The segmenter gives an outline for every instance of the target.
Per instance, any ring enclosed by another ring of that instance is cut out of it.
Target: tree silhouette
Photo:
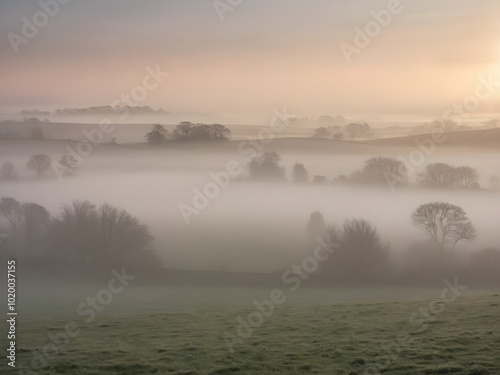
[[[15,166],[12,162],[6,162],[2,167],[2,175],[7,179],[16,179],[17,177],[17,170]]]
[[[47,171],[51,168],[52,159],[48,155],[42,154],[36,154],[38,155],[33,155],[27,163],[27,168],[34,170],[37,174],[40,178],[42,174]]]
[[[210,131],[213,139],[216,140],[225,140],[229,139],[231,135],[231,131],[226,127],[224,125],[218,124],[214,124],[210,125]]]
[[[152,130],[146,134],[147,142],[152,145],[157,145],[166,142],[168,133],[166,129],[162,125],[158,124],[154,124]]]
[[[225,141],[229,139],[231,135],[231,131],[223,125],[219,124],[194,124],[190,122],[185,121],[177,125],[173,133],[173,139],[177,141],[187,141],[191,140],[198,141]]]
[[[363,279],[370,278],[374,276],[379,277],[387,263],[388,253],[388,245],[383,244],[377,229],[369,221],[362,219],[347,219],[341,227],[334,225],[328,226],[328,236],[330,243],[339,245],[334,251],[329,263],[331,276],[335,276],[348,279]]]
[[[284,169],[280,166],[281,156],[277,152],[273,151],[274,152],[267,152],[257,157],[252,158],[248,164],[251,179],[262,180],[280,180],[284,179]]]
[[[64,205],[59,215],[52,220],[51,233],[51,248],[59,259],[79,264],[88,264],[93,266],[125,263],[134,264],[146,258],[151,258],[150,246],[152,239],[147,226],[141,224],[139,220],[122,209],[105,203],[98,208],[88,201],[75,201],[70,205]]]
[[[427,233],[433,242],[435,242],[441,251],[444,251],[447,244],[452,243],[451,250],[453,250],[459,241],[473,241],[477,236],[475,228],[467,216],[466,212],[460,207],[452,204],[440,202],[434,202],[421,205],[411,216],[413,224]]]
[[[22,223],[22,215],[21,204],[16,199],[9,197],[2,197],[0,200],[0,215],[6,218],[9,224],[10,228],[10,232],[13,243],[14,248],[17,248],[17,244],[20,230]]]
[[[311,240],[315,240],[319,237],[324,238],[328,233],[326,224],[323,215],[318,211],[311,213],[310,219],[306,227],[306,234]]]
[[[303,183],[308,182],[309,178],[308,172],[307,171],[303,164],[299,163],[296,163],[293,167],[293,172],[292,170],[293,176],[293,181],[299,183]]]
[[[426,187],[443,188],[447,188],[451,189],[456,188],[477,188],[477,182],[479,175],[475,169],[470,167],[454,167],[444,163],[432,163],[427,166],[425,170],[419,174],[418,179],[419,184]]]
[[[382,243],[380,236],[377,230],[369,221],[362,219],[348,219],[343,223],[342,241],[342,245],[345,251],[346,250],[355,258],[363,258],[365,262],[367,260],[382,260],[386,258],[387,252],[386,248]]]
[[[398,183],[406,183],[408,179],[408,169],[404,163],[396,158],[388,157],[372,157],[365,162],[365,166],[362,172],[362,178],[364,182],[377,183],[389,183],[393,184]]]

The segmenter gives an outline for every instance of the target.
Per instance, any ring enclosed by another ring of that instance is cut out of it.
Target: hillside
[[[469,131],[465,131],[446,133],[446,141],[438,146],[442,147],[453,147],[476,148],[483,148],[500,149],[500,128],[494,129],[479,130]],[[432,139],[432,134],[420,135],[403,137],[372,140],[364,142],[366,144],[389,147],[414,147],[416,143],[421,142],[426,139]]]

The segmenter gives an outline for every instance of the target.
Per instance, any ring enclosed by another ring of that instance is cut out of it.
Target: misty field
[[[220,309],[168,314],[134,315],[114,314],[100,316],[90,324],[82,324],[75,338],[70,338],[65,351],[54,355],[49,351],[48,361],[35,373],[42,374],[128,374],[132,375],[147,374],[336,374],[454,374],[483,375],[500,373],[500,359],[497,354],[500,343],[500,297],[497,293],[480,296],[465,296],[443,305],[436,314],[427,315],[432,298],[402,302],[375,302],[280,306],[260,326],[256,326],[249,337],[235,344],[232,353],[224,339],[225,334],[236,335],[238,316],[246,320],[251,309]],[[18,366],[41,363],[39,352],[50,340],[48,335],[57,336],[74,317],[25,318],[19,323],[20,331],[18,341]]]

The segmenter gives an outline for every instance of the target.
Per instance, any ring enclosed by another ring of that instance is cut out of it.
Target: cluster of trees
[[[251,179],[256,180],[285,180],[285,169],[280,165],[281,157],[278,153],[273,151],[274,152],[267,152],[259,156],[253,158],[249,161],[248,166],[249,172]]]
[[[281,164],[281,157],[275,150],[270,152],[266,152],[259,156],[254,157],[249,161],[247,166],[248,168],[250,180],[261,181],[286,181],[285,169]],[[306,183],[310,182],[310,178],[309,173],[303,163],[295,163],[292,169],[292,181],[296,183]],[[312,179],[315,184],[325,184],[329,181],[323,176],[315,175]]]
[[[346,183],[344,182],[370,184],[386,184],[390,181],[396,181],[401,184],[407,183],[409,177],[408,174],[409,172],[407,167],[404,162],[395,158],[387,157],[372,157],[366,161],[364,167],[360,170],[353,172],[350,176],[342,175],[337,176],[333,182]]]
[[[76,171],[78,167],[78,162],[75,157],[69,154],[63,154],[59,161],[55,163],[49,155],[43,154],[38,154],[31,156],[26,165],[28,169],[34,171],[39,178],[45,175],[54,168],[57,168],[59,175],[66,176],[73,175]],[[11,162],[6,162],[1,166],[0,174],[4,179],[13,180],[18,178],[18,168]]]
[[[419,174],[418,181],[421,186],[440,188],[461,189],[476,189],[480,188],[478,181],[479,175],[475,169],[467,166],[454,167],[444,163],[432,163],[427,166],[425,170]]]
[[[169,141],[225,141],[229,139],[231,135],[231,131],[223,125],[219,124],[204,124],[200,123],[196,124],[189,122],[182,122],[176,126],[172,133],[168,132],[165,127],[159,124],[154,124],[152,130],[145,135],[146,139],[150,145],[156,145],[163,144]]]
[[[348,219],[341,226],[333,225],[327,225],[321,213],[315,211],[311,216],[306,228],[306,232],[311,240],[326,239],[334,251],[324,268],[327,274],[334,274],[338,277],[350,277],[354,274],[358,280],[362,277],[372,278],[380,276],[389,269],[389,244],[383,242],[377,229],[371,222],[363,219]],[[473,242],[477,236],[476,229],[463,209],[459,206],[444,202],[430,202],[420,206],[412,213],[411,218],[413,225],[425,232],[430,242],[426,247],[435,249],[442,261],[445,254],[452,254],[457,244],[462,241],[467,242]]]
[[[45,258],[65,264],[82,265],[93,267],[107,266],[113,264],[123,265],[130,264],[154,265],[155,261],[154,253],[151,248],[152,237],[147,226],[123,209],[108,204],[104,204],[98,207],[88,201],[74,201],[70,204],[63,205],[59,214],[55,216],[51,216],[47,209],[35,203],[30,202],[22,203],[10,197],[1,197],[0,202],[0,224],[3,219],[4,229],[8,236],[0,245],[3,249],[14,254],[28,257]]]
[[[363,123],[350,123],[342,127],[340,126],[322,127],[316,128],[314,136],[320,138],[332,138],[335,140],[343,140],[346,136],[351,140],[362,138],[370,137],[372,134],[372,129],[369,124]]]
[[[334,183],[347,183],[377,185],[398,184],[405,185],[409,184],[409,169],[403,161],[392,157],[372,157],[366,161],[363,168],[354,172],[350,176],[340,175],[334,178]],[[430,163],[417,177],[417,186],[447,189],[480,189],[478,172],[473,168],[466,166],[454,167],[444,163]],[[281,157],[277,152],[272,151],[253,158],[248,163],[249,176],[251,180],[270,181],[286,181],[285,169],[281,164]],[[292,181],[298,183],[307,183],[311,181],[309,173],[303,163],[295,163],[292,168]],[[491,190],[499,189],[500,181],[499,176],[492,176],[490,180]],[[326,184],[329,180],[324,176],[316,175],[312,177],[312,182],[318,184]]]
[[[388,157],[372,157],[366,161],[363,169],[353,172],[350,176],[342,175],[337,176],[333,181],[341,183],[344,182],[371,184],[399,184],[404,185],[409,183],[409,171],[406,165],[403,161],[396,158]],[[455,167],[444,163],[429,163],[424,170],[417,175],[417,185],[421,187],[427,187],[445,189],[481,189],[478,182],[479,176],[478,172],[474,168],[466,166]],[[494,177],[492,177],[492,185],[494,185]]]
[[[361,277],[369,278],[376,277],[378,272],[383,268],[387,260],[389,252],[389,244],[383,242],[377,229],[371,222],[363,219],[347,219],[341,226],[333,225],[327,225],[321,213],[315,212],[311,214],[307,229],[307,234],[311,240],[316,240],[319,238],[327,239],[329,244],[334,246],[333,253],[324,266],[323,271],[330,275],[334,275],[339,278],[355,275],[358,280]]]

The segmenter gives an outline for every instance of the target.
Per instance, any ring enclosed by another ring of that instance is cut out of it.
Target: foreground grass
[[[234,352],[230,352],[223,337],[226,332],[236,336],[237,316],[245,319],[252,310],[228,310],[156,315],[126,315],[98,316],[89,324],[70,316],[65,321],[58,318],[36,318],[24,319],[18,323],[17,366],[23,365],[29,368],[41,349],[49,342],[48,335],[63,332],[66,322],[75,320],[82,330],[75,338],[71,338],[65,351],[52,356],[52,351],[45,366],[32,372],[39,374],[178,374],[318,374],[341,375],[385,373],[390,374],[464,374],[472,375],[500,374],[500,295],[490,295],[478,297],[462,297],[451,303],[441,305],[444,311],[433,316],[436,320],[416,325],[410,324],[409,318],[421,308],[427,309],[431,300],[404,302],[384,302],[282,307],[277,308],[251,336],[234,347]],[[397,342],[403,332],[408,332],[412,342],[408,345]]]

